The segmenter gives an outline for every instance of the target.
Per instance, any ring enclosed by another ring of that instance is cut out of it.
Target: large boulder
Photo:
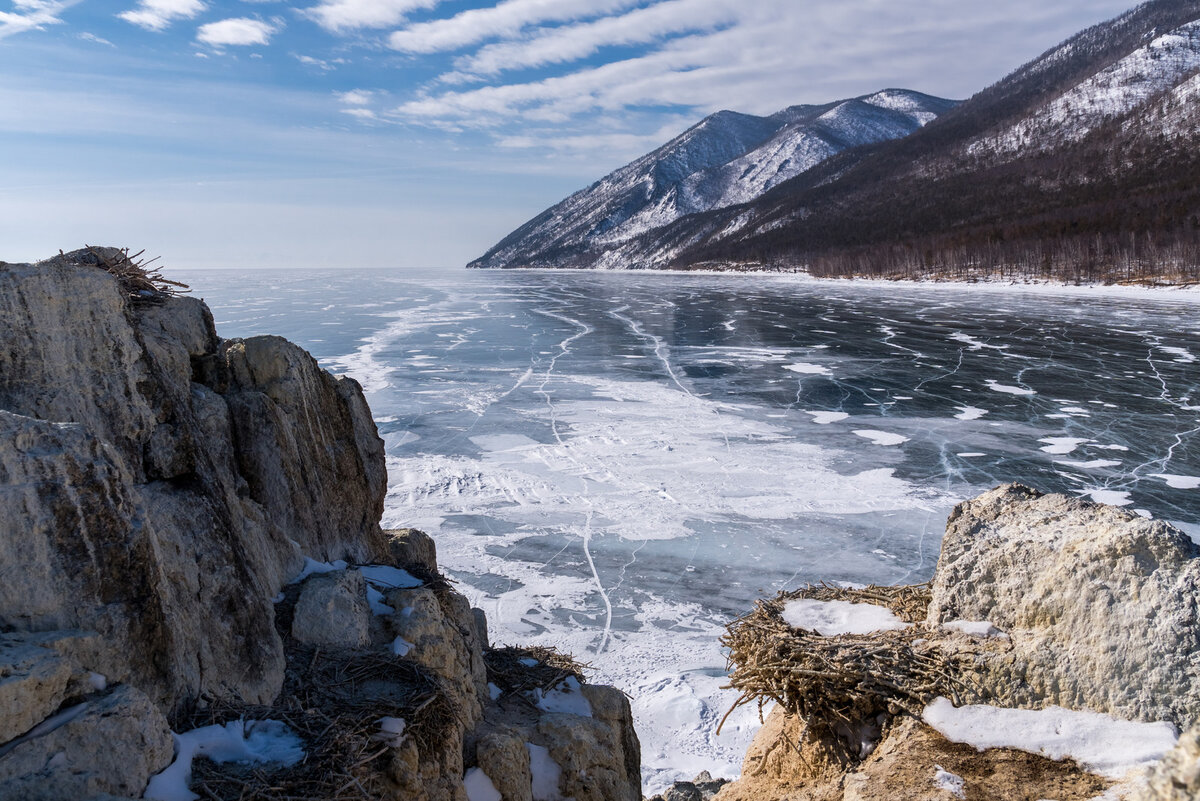
[[[1194,801],[1200,797],[1200,726],[1196,726],[1183,734],[1175,748],[1167,754],[1151,774],[1146,785],[1134,797],[1136,801]]]
[[[386,485],[382,445],[357,383],[327,374],[301,349],[273,336],[223,342],[217,337],[210,312],[199,299],[167,296],[134,301],[116,278],[97,266],[118,252],[101,249],[68,254],[37,264],[0,264],[0,566],[0,631],[83,629],[99,633],[112,662],[122,664],[133,682],[167,710],[199,694],[263,703],[277,694],[283,678],[283,647],[273,623],[272,598],[301,567],[303,558],[367,560],[387,554],[379,521]]]
[[[1060,495],[1046,495],[1021,485],[1006,485],[959,505],[950,516],[933,584],[927,624],[936,625],[956,620],[987,621],[1010,635],[1011,645],[1001,655],[980,659],[987,702],[1010,706],[1061,706],[1110,713],[1125,719],[1170,721],[1185,728],[1200,718],[1200,548],[1181,532],[1164,522],[1147,520],[1121,509]]]
[[[310,577],[305,581],[295,607],[291,629],[293,638],[299,642],[313,645],[349,648],[359,648],[369,645],[371,638],[371,612],[367,597],[367,584],[358,570],[341,570]]]
[[[66,709],[42,724],[43,731],[35,730],[21,740],[8,744],[0,757],[0,798],[27,801],[75,801],[103,793],[128,797],[140,797],[151,775],[165,768],[173,757],[173,742],[166,719],[149,698],[131,686],[124,685],[105,695],[98,696]]]

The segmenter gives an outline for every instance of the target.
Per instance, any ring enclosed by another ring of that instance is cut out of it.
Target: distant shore
[[[779,279],[794,283],[873,287],[960,290],[967,288],[992,292],[1030,292],[1090,297],[1122,297],[1130,299],[1200,301],[1200,284],[1135,284],[1069,283],[1040,280],[982,279],[974,280],[841,277],[817,277],[805,272],[787,272],[774,270],[718,269],[692,270],[634,269],[572,269],[532,268],[502,268],[500,272],[516,271],[542,273],[575,273],[737,277],[749,280],[768,278]]]

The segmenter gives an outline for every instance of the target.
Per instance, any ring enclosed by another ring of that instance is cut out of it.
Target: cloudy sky
[[[420,266],[459,267],[536,213],[720,108],[765,114],[796,103],[823,102],[895,86],[963,99],[1075,32],[1132,7],[1127,0],[366,0],[0,0],[0,260],[26,261],[87,243],[135,246],[178,266]]]

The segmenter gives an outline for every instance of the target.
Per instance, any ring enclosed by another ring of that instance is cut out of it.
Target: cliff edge
[[[386,481],[383,446],[358,383],[323,371],[304,350],[278,337],[221,339],[204,302],[129,280],[132,265],[124,251],[93,247],[34,264],[0,264],[0,697],[0,799],[197,798],[197,782],[207,797],[409,798],[444,801],[498,797],[513,798],[640,799],[639,755],[627,699],[617,690],[583,684],[577,667],[557,654],[489,648],[484,617],[438,574],[433,542],[420,532],[380,530]]]

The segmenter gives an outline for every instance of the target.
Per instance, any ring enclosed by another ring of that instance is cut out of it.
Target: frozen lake
[[[702,770],[734,776],[758,718],[749,711],[714,731],[733,697],[719,688],[726,663],[716,640],[727,621],[749,609],[754,599],[811,581],[922,582],[932,574],[946,515],[954,503],[1007,480],[1105,501],[1200,532],[1200,321],[1196,299],[1089,296],[988,288],[815,284],[788,277],[524,272],[207,272],[183,275],[212,307],[223,337],[278,333],[308,348],[328,368],[362,382],[387,446],[390,486],[384,525],[420,527],[437,537],[440,562],[466,595],[489,614],[493,641],[557,645],[593,666],[593,680],[617,684],[634,698],[649,791]]]

